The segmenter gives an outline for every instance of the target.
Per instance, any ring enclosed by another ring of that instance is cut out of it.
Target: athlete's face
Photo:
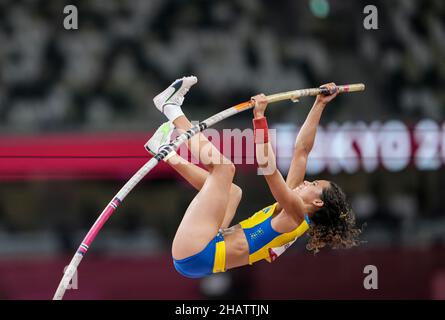
[[[304,181],[293,190],[299,195],[306,205],[313,205],[315,208],[323,206],[323,202],[321,199],[321,195],[324,188],[329,188],[330,182],[326,180],[316,180],[311,182],[309,181]]]

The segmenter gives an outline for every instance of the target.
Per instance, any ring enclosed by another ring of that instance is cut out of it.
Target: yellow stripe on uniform
[[[252,228],[261,223],[271,216],[275,211],[275,209],[278,203],[269,206],[255,213],[254,215],[247,219],[239,223],[243,229],[245,229]]]
[[[215,258],[214,260],[213,273],[224,272],[225,272],[225,266],[226,250],[225,241],[223,240],[216,243]]]

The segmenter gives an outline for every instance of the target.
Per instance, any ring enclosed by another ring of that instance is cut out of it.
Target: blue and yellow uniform
[[[172,259],[176,270],[181,274],[189,278],[200,278],[212,274],[212,273],[225,272],[225,258],[226,256],[224,239],[220,231],[215,238],[200,252],[192,256],[180,260]]]
[[[277,202],[257,212],[249,218],[241,222],[240,225],[244,232],[249,246],[249,265],[264,259],[269,262],[273,261],[293,243],[294,241],[308,230],[310,222],[306,214],[305,219],[297,228],[290,232],[286,233],[282,233],[275,231],[272,227],[271,223],[273,215],[276,209]],[[184,259],[178,260],[173,259],[176,270],[183,275],[190,278],[198,278],[215,273],[225,271],[225,256],[226,256],[224,239],[221,233],[218,233],[216,237],[200,252],[190,257]]]
[[[287,249],[287,245],[292,243],[299,237],[307,231],[309,227],[309,220],[306,214],[304,221],[298,227],[289,233],[281,233],[274,230],[271,225],[272,217],[278,204],[276,203],[257,212],[249,218],[239,223],[240,224],[246,236],[247,241],[249,245],[249,265],[264,259],[270,262],[274,261],[276,257]]]

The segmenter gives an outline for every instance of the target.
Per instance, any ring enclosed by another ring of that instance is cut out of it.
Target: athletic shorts
[[[189,278],[200,278],[212,274],[212,273],[225,272],[225,263],[226,251],[224,239],[221,233],[218,233],[214,239],[210,241],[208,245],[200,252],[189,257],[180,260],[172,259],[176,270],[182,275]]]

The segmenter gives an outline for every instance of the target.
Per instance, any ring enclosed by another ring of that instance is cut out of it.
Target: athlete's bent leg
[[[209,173],[201,189],[191,203],[187,210],[178,228],[175,238],[173,242],[172,252],[174,259],[182,259],[200,252],[216,235],[221,227],[230,220],[230,216],[226,218],[226,209],[231,210],[233,216],[239,201],[231,202],[229,207],[230,192],[235,171],[234,165],[217,150],[202,134],[199,134],[191,139],[198,139],[190,143],[192,153],[201,160],[207,163]],[[174,122],[176,128],[184,130],[188,130],[192,125],[185,116],[179,116]]]
[[[215,237],[225,221],[225,214],[229,203],[231,186],[235,171],[234,165],[227,159],[200,133],[191,138],[189,144],[191,152],[207,166],[209,173],[200,190],[187,209],[176,233],[172,248],[172,255],[175,260],[180,260],[194,255],[204,250]],[[176,80],[169,87],[154,98],[155,105],[179,130],[187,130],[191,128],[191,124],[182,111],[181,106],[185,95],[188,91],[197,81],[196,77],[191,76]]]
[[[184,159],[175,152],[173,151],[164,158],[164,161],[170,165],[174,169],[195,188],[199,191],[202,187],[209,174],[207,171],[196,165],[191,163]],[[170,121],[162,124],[155,132],[145,145],[145,148],[153,155],[157,154],[162,147],[167,144],[170,143],[172,134],[175,127]],[[232,183],[229,196],[229,200],[221,228],[225,228],[230,225],[242,196],[242,190],[236,185]]]
[[[209,174],[209,172],[203,169],[198,166],[191,163],[184,159],[179,155],[175,154],[166,162],[195,188],[199,191],[203,186]],[[221,223],[221,228],[225,228],[229,227],[232,221],[242,197],[242,190],[237,184],[232,183],[230,190],[229,199],[222,224]]]

